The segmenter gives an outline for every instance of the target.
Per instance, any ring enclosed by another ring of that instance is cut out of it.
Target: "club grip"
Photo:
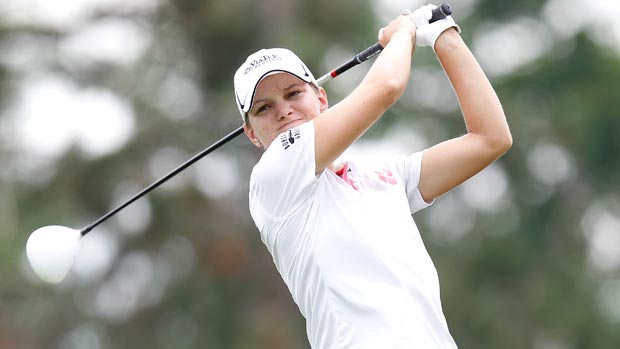
[[[448,3],[444,3],[432,10],[432,15],[430,19],[429,18],[429,23],[431,23],[444,18],[452,14],[452,12],[451,5]]]
[[[378,43],[376,43],[358,54],[355,59],[360,63],[361,63],[373,57],[382,51],[383,47]]]

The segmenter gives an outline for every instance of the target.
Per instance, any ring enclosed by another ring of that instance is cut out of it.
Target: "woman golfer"
[[[251,214],[264,243],[272,255],[276,266],[307,322],[307,335],[313,349],[355,349],[456,348],[441,308],[439,283],[436,270],[425,248],[411,214],[430,205],[434,199],[455,187],[483,169],[509,149],[512,139],[500,102],[487,78],[459,34],[460,29],[450,17],[428,24],[427,15],[435,6],[427,4],[412,13],[400,16],[379,31],[379,41],[384,48],[359,86],[338,104],[329,108],[325,90],[318,86],[312,73],[296,55],[284,49],[261,50],[249,56],[236,72],[234,81],[237,104],[245,122],[245,132],[251,142],[265,150],[251,174],[249,200]],[[377,159],[348,159],[336,162],[340,155],[373,125],[402,95],[409,79],[412,55],[416,46],[432,46],[458,97],[468,134],[411,154],[387,156]]]

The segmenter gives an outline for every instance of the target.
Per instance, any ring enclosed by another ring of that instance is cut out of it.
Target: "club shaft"
[[[80,232],[83,237],[94,228],[134,202],[144,196],[196,162],[236,137],[243,133],[243,126],[240,126],[213,144],[168,173],[113,209],[84,228]],[[318,79],[317,83],[321,85],[357,65],[362,63],[380,53],[384,49],[378,42],[359,53],[350,60],[337,68]],[[433,22],[452,14],[452,11],[449,4],[445,3],[435,9],[429,22]]]
[[[159,186],[207,155],[244,132],[242,126],[236,129],[210,146],[194,156],[167,174],[139,192],[132,197],[104,215],[86,227],[81,230],[82,236],[86,234],[99,224],[103,222],[134,202]]]

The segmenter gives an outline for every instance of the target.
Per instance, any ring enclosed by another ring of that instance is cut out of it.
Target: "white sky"
[[[64,29],[82,23],[90,13],[95,10],[154,10],[159,4],[161,0],[56,0],[52,1],[46,0],[2,0],[0,3],[0,18],[10,23],[46,25],[60,29]]]
[[[129,66],[141,57],[150,42],[148,31],[128,19],[104,19],[93,22],[85,20],[93,9],[113,8],[120,11],[134,9],[154,9],[159,0],[85,0],[77,1],[65,0],[55,1],[33,0],[1,0],[0,5],[0,18],[10,23],[43,25],[62,30],[68,30],[71,34],[59,42],[57,47],[45,47],[38,41],[19,36],[10,41],[9,49],[0,53],[0,61],[21,74],[24,78],[18,84],[15,102],[5,112],[3,119],[4,136],[10,138],[10,145],[33,156],[52,158],[61,156],[69,147],[76,145],[86,156],[97,157],[119,150],[131,136],[134,130],[134,115],[129,102],[123,97],[106,90],[93,88],[84,89],[77,86],[70,80],[51,73],[50,68],[56,59],[66,59],[86,67],[102,63],[111,63],[122,66]]]
[[[61,55],[67,56],[84,64],[91,64],[105,62],[110,62],[120,64],[131,64],[141,57],[150,42],[149,33],[143,28],[139,26],[134,22],[126,19],[104,19],[93,23],[74,33],[60,43],[59,47]]]
[[[53,75],[36,78],[32,81],[25,81],[18,95],[16,107],[9,111],[16,134],[14,142],[21,150],[45,157],[59,157],[75,143],[87,156],[95,157],[117,150],[126,143],[134,129],[134,120],[131,108],[125,100],[104,89],[80,89],[69,81]]]
[[[617,19],[620,15],[620,2],[604,0],[548,0],[541,10],[540,19],[522,17],[513,19],[509,22],[499,22],[487,23],[479,28],[475,35],[473,50],[482,65],[490,76],[495,76],[508,74],[534,61],[554,49],[554,40],[562,40],[573,36],[580,31],[584,31],[598,44],[616,51],[620,56],[620,24]]]

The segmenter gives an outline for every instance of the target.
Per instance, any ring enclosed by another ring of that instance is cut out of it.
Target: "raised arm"
[[[368,73],[356,89],[340,102],[324,112],[314,120],[315,124],[316,141],[315,150],[316,172],[319,173],[339,156],[357,139],[366,132],[383,113],[401,97],[407,85],[409,78],[412,55],[415,47],[415,26],[408,16],[399,16],[379,32],[379,41],[385,48],[375,61]]]
[[[426,150],[423,157],[419,189],[424,199],[429,201],[447,192],[482,170],[507,151],[512,146],[512,137],[500,102],[494,90],[482,69],[456,29],[450,27],[438,37],[434,47],[437,56],[453,87],[459,102],[466,126],[467,134],[438,144]]]

